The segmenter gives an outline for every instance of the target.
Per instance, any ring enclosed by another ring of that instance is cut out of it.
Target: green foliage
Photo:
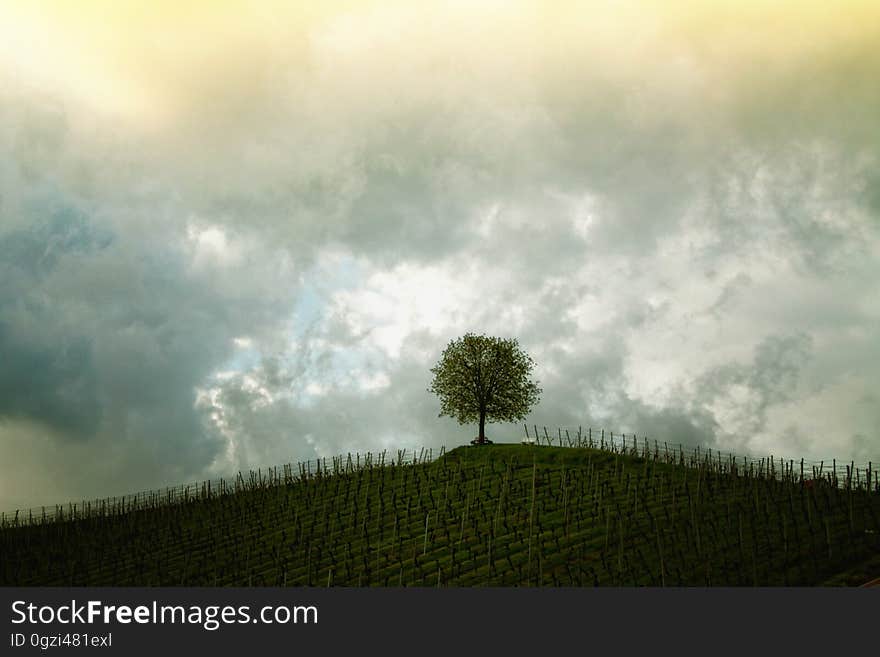
[[[439,362],[431,370],[434,378],[428,391],[438,395],[441,403],[440,416],[454,417],[461,424],[480,422],[480,437],[483,437],[483,421],[510,422],[524,419],[530,410],[539,400],[541,389],[530,377],[535,362],[519,346],[515,339],[505,339],[468,333],[458,339],[450,342],[444,351]]]

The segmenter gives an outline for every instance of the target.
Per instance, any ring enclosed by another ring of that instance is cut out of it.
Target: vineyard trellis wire
[[[292,467],[257,471],[228,482],[242,492],[233,495],[197,490],[182,503],[108,517],[92,516],[0,530],[0,582],[28,585],[377,586],[805,585],[844,581],[861,583],[870,579],[872,555],[880,555],[880,497],[863,490],[799,483],[800,472],[788,464],[781,480],[759,465],[750,469],[707,452],[684,457],[684,449],[666,452],[643,439],[618,440],[594,450],[504,445],[457,449],[435,460],[430,450],[383,457],[328,459]]]
[[[543,425],[543,434],[535,424],[530,434],[528,425],[524,423],[525,437],[524,443],[559,447],[600,449],[616,453],[644,456],[654,455],[663,457],[667,461],[696,465],[707,460],[724,465],[744,474],[762,475],[780,479],[793,476],[800,481],[820,481],[846,489],[863,489],[880,494],[880,478],[872,461],[857,464],[853,461],[847,463],[836,459],[813,461],[780,458],[773,455],[762,457],[735,454],[708,447],[692,446],[665,441],[651,440],[645,435],[640,437],[635,433],[615,432],[588,427],[586,431],[580,425],[576,431],[557,427],[555,436]]]
[[[398,465],[426,463],[434,459],[435,448],[401,449],[392,454],[387,449],[380,452],[353,453],[304,461],[240,472],[229,478],[221,477],[148,490],[117,496],[90,499],[49,506],[40,506],[0,513],[0,529],[13,527],[81,519],[97,516],[105,517],[221,496],[254,489],[293,484],[306,479],[323,477],[392,464]],[[442,446],[437,454],[438,458],[445,453],[446,448]]]
[[[230,494],[244,490],[292,484],[302,480],[392,464],[418,464],[434,460],[434,447],[417,449],[401,449],[392,454],[387,451],[349,454],[317,459],[241,472],[230,478],[218,478],[111,497],[100,498],[51,506],[41,506],[0,513],[0,528],[21,526],[87,518],[95,516],[110,516]],[[524,426],[527,443],[559,447],[597,449],[614,453],[656,457],[666,462],[694,466],[706,462],[717,464],[721,469],[745,475],[795,479],[808,482],[820,481],[843,489],[861,489],[880,494],[880,478],[872,462],[857,465],[852,461],[848,464],[832,459],[830,463],[769,457],[741,456],[711,448],[650,440],[644,435],[579,427],[577,431],[556,427],[556,436],[542,425],[543,432],[534,424],[530,434],[528,424]],[[438,458],[445,453],[447,447],[441,447],[437,453]]]

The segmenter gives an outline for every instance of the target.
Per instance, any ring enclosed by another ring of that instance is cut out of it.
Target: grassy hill
[[[880,575],[880,494],[862,489],[833,486],[822,480],[801,482],[800,473],[737,468],[735,461],[635,449],[622,453],[596,449],[518,445],[460,447],[428,463],[351,466],[339,460],[331,472],[242,479],[237,489],[201,490],[194,498],[121,513],[92,509],[87,517],[0,529],[0,585],[339,585],[352,586],[787,585],[856,584]]]

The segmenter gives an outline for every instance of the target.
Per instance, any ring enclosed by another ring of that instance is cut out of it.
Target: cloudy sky
[[[553,427],[599,426],[743,453],[880,461],[880,9],[876,1],[638,0],[578,2],[332,2],[128,0],[22,1],[0,3],[0,509],[125,492],[348,451],[460,444],[476,432],[438,415],[440,403],[426,391],[432,366],[448,341],[467,331],[517,338],[534,359],[544,393],[528,422]],[[521,426],[489,425],[490,438],[519,440]]]

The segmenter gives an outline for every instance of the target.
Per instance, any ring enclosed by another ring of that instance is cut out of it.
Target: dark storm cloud
[[[55,193],[38,195],[25,202],[27,221],[9,221],[13,228],[0,233],[0,426],[16,437],[29,430],[35,451],[50,463],[58,459],[38,437],[45,429],[60,454],[69,440],[80,446],[69,448],[86,460],[56,474],[53,483],[33,481],[43,494],[29,499],[45,502],[53,490],[80,490],[82,495],[141,488],[196,476],[222,452],[224,444],[195,407],[196,387],[234,353],[233,338],[252,328],[252,323],[275,317],[275,300],[257,299],[231,284],[219,289],[210,263],[204,264],[204,271],[195,268],[186,243],[126,234],[100,224],[95,208]],[[13,446],[21,448],[16,438],[3,450],[5,463],[14,463]]]
[[[107,248],[111,240],[108,235],[95,235],[83,217],[73,209],[46,205],[41,209],[47,216],[44,221],[2,236],[0,243],[0,338],[0,417],[25,417],[39,420],[79,438],[86,438],[95,431],[101,419],[101,405],[98,398],[98,376],[93,359],[94,335],[67,333],[60,324],[61,305],[46,295],[42,285],[58,271],[60,262],[67,258],[88,258],[97,251]]]
[[[193,386],[227,349],[225,330],[214,328],[223,318],[222,305],[214,309],[204,302],[203,290],[188,289],[181,265],[172,254],[126,252],[107,232],[92,227],[86,218],[73,210],[62,210],[45,219],[35,207],[31,226],[1,236],[0,263],[5,274],[0,303],[0,353],[3,359],[1,416],[42,421],[66,436],[87,439],[107,430],[118,434],[120,439],[183,442],[189,446],[180,458],[203,460],[207,454],[190,451],[200,442],[200,421],[191,410]],[[138,418],[146,412],[153,416],[148,422]]]

